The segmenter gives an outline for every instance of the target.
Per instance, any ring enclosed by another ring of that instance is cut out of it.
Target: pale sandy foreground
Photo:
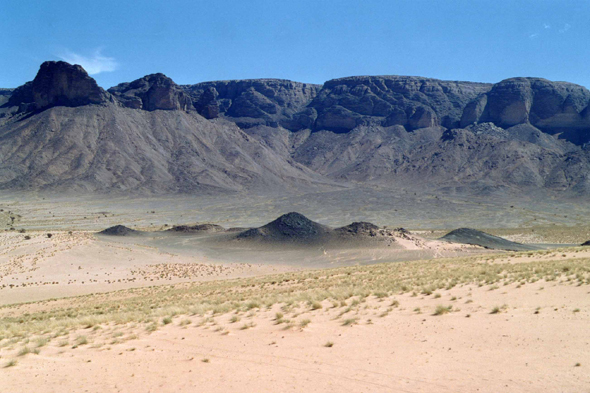
[[[295,327],[285,331],[283,325],[274,325],[274,312],[261,312],[231,324],[227,315],[215,319],[216,323],[197,326],[201,318],[188,318],[192,323],[183,327],[178,326],[186,317],[175,317],[173,323],[149,335],[119,344],[107,344],[113,339],[108,328],[93,340],[106,343],[95,349],[91,343],[74,349],[51,345],[38,355],[29,355],[13,367],[0,370],[3,392],[167,392],[190,391],[225,392],[274,392],[283,391],[306,392],[500,392],[590,392],[590,336],[588,332],[590,297],[587,287],[548,286],[541,283],[518,289],[513,287],[494,291],[473,288],[451,291],[459,299],[451,302],[449,293],[444,292],[440,299],[400,296],[400,307],[384,317],[379,317],[387,305],[372,300],[367,308],[351,314],[358,324],[342,327],[342,320],[333,320],[340,310],[312,311],[301,313],[296,320],[312,320],[305,328]],[[438,303],[457,305],[462,310],[439,316],[431,315]],[[507,309],[498,314],[489,314],[495,304],[508,304]],[[134,333],[134,328],[124,328],[122,338]],[[241,331],[242,325],[251,323],[256,326]],[[414,307],[420,307],[422,314],[417,314]],[[218,326],[228,330],[215,331]],[[584,312],[573,312],[580,307]],[[470,298],[474,303],[464,304]]]
[[[577,249],[570,252],[533,255],[525,253],[493,259],[467,260],[454,263],[417,262],[342,269],[335,271],[285,274],[274,278],[218,284],[202,284],[198,293],[221,299],[230,292],[244,301],[233,311],[196,306],[188,313],[192,300],[136,322],[99,323],[101,314],[86,318],[87,327],[70,330],[47,323],[45,329],[61,331],[48,341],[39,340],[43,335],[30,331],[28,343],[5,339],[0,352],[5,368],[0,369],[0,387],[6,392],[284,392],[590,392],[590,288],[588,284],[588,250]],[[121,320],[125,314],[125,300],[142,294],[125,293],[0,308],[3,317],[67,310],[90,313],[85,307],[108,308],[121,303]],[[387,274],[411,285],[416,284],[422,291],[379,293]],[[182,287],[176,292],[162,291],[147,300],[156,309],[168,303],[162,296],[202,299],[190,292],[192,287]],[[481,274],[489,283],[441,286],[440,276],[447,271],[449,279],[465,276],[468,281]],[[335,287],[332,281],[364,284],[373,294],[344,286]],[[332,298],[314,302],[323,282]],[[412,272],[428,279],[434,286],[404,278]],[[268,300],[268,293],[280,289],[282,296],[293,296],[293,302],[284,297]],[[23,355],[25,346],[33,352]]]

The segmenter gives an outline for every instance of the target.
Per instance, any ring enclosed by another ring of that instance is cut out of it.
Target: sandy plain
[[[443,248],[433,240],[446,231],[434,225],[417,224],[415,233],[425,238],[431,249],[412,250],[410,246],[394,250],[372,249],[350,250],[250,250],[213,246],[203,237],[155,235],[144,239],[112,239],[96,236],[95,231],[120,222],[152,231],[166,229],[164,219],[169,213],[137,208],[135,212],[114,212],[90,217],[81,204],[71,203],[69,210],[58,204],[11,202],[3,205],[5,221],[15,216],[15,227],[26,232],[4,231],[0,235],[0,384],[6,391],[31,392],[151,392],[203,391],[386,392],[589,392],[590,338],[590,248],[568,246],[586,240],[590,232],[582,221],[556,225],[544,221],[535,226],[524,224],[492,228],[488,231],[521,242],[564,244],[562,248],[525,252],[492,252],[472,247]],[[251,218],[230,218],[223,226],[263,224]],[[152,224],[146,221],[144,213],[161,217]],[[200,216],[194,213],[183,222],[196,222]]]

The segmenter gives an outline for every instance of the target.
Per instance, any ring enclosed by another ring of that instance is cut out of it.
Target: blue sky
[[[63,59],[82,64],[104,88],[157,72],[163,72],[180,84],[194,83],[210,80],[273,77],[316,83],[343,76],[396,74],[425,76],[443,79],[494,82],[513,76],[536,76],[554,80],[566,80],[590,87],[590,1],[506,0],[487,1],[423,0],[394,1],[362,0],[269,1],[253,0],[229,1],[76,0],[46,1],[2,0],[0,11],[0,28],[4,35],[0,43],[0,87],[15,87],[33,79],[42,61]]]

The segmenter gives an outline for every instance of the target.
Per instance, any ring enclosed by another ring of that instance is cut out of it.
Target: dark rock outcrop
[[[294,130],[310,127],[313,121],[304,115],[300,114],[316,95],[322,86],[277,79],[260,79],[256,80],[220,81],[199,83],[199,84],[183,86],[186,92],[192,97],[195,108],[203,117],[210,119],[222,116],[232,121],[242,128],[248,128],[259,125],[275,127],[281,126],[287,129]]]
[[[139,235],[143,234],[143,232],[131,229],[125,226],[121,225],[115,225],[117,226],[110,227],[98,233],[98,234],[102,235],[117,236],[126,236]]]
[[[590,240],[587,241],[581,244],[581,246],[590,246]]]
[[[499,237],[480,231],[468,228],[460,228],[450,232],[439,239],[441,240],[456,243],[475,245],[490,249],[513,251],[519,251],[536,250],[541,248],[533,246],[509,241],[503,238]]]
[[[380,228],[376,225],[368,222],[354,222],[346,226],[335,229],[335,232],[342,234],[347,234],[355,236],[357,235],[372,236],[376,236]]]
[[[327,235],[331,232],[330,228],[310,220],[301,214],[292,212],[281,216],[275,220],[261,227],[251,229],[241,233],[236,237],[239,239],[245,239],[269,241],[290,242],[298,242],[313,243],[325,240]]]
[[[477,97],[466,106],[461,119],[461,127],[465,127],[471,124],[479,122],[491,122],[500,127],[507,128],[522,124],[530,124],[544,132],[551,134],[561,134],[560,137],[579,145],[590,141],[590,118],[588,106],[590,102],[590,91],[582,86],[565,82],[554,82],[540,78],[510,78],[502,81],[494,85],[490,91]]]
[[[61,62],[45,62],[34,80],[16,89],[0,89],[0,189],[80,191],[139,190],[150,192],[182,192],[257,189],[271,190],[312,185],[349,185],[353,182],[475,192],[498,189],[565,192],[572,196],[590,195],[590,92],[581,86],[535,78],[513,78],[494,84],[443,81],[417,77],[393,76],[363,76],[330,80],[322,86],[272,79],[208,82],[181,87],[162,74],[154,74],[103,91],[81,67]]]
[[[313,130],[328,130],[336,132],[347,132],[361,124],[376,124],[384,126],[400,125],[410,130],[441,125],[448,128],[458,126],[465,106],[475,98],[491,89],[491,84],[447,81],[419,77],[397,76],[358,76],[331,80],[325,83],[322,89],[308,107],[318,114]]]
[[[345,226],[333,229],[310,220],[301,214],[293,212],[284,215],[261,227],[249,229],[237,235],[236,239],[240,241],[259,243],[263,243],[267,245],[277,244],[282,246],[293,245],[297,247],[305,245],[321,246],[356,247],[378,247],[394,245],[400,239],[405,239],[413,241],[417,244],[423,244],[423,240],[419,239],[403,228],[390,229],[386,227],[380,227],[369,222],[354,222]]]
[[[141,78],[129,83],[123,83],[109,89],[108,91],[122,103],[126,107],[137,109],[143,109],[148,111],[161,110],[189,110],[193,109],[192,100],[185,92],[168,77],[160,73],[156,73]]]
[[[44,109],[55,106],[77,107],[92,104],[103,104],[109,101],[109,96],[87,73],[80,65],[74,65],[61,61],[47,61],[42,64],[34,80],[14,90],[9,100],[4,106],[9,107],[19,107],[18,112],[25,112]]]

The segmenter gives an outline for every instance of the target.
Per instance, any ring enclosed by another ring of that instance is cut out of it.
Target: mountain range
[[[192,85],[178,85],[164,74],[154,74],[104,90],[78,65],[52,61],[43,63],[34,79],[15,89],[0,89],[0,189],[7,191],[41,191],[65,193],[209,193],[238,191],[271,192],[299,192],[361,185],[422,188],[431,190],[492,192],[502,190],[554,193],[571,196],[590,195],[590,91],[579,85],[536,78],[510,78],[494,84],[440,80],[406,76],[358,76],[331,80],[320,85],[273,79],[204,82]]]

